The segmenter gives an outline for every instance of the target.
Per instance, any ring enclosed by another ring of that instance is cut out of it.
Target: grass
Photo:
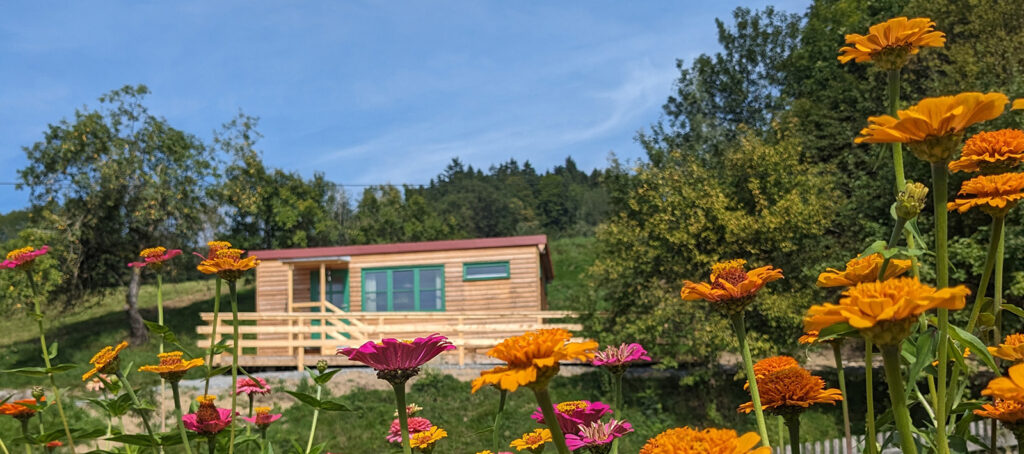
[[[587,284],[584,278],[583,274],[594,262],[596,258],[596,238],[592,237],[557,238],[549,243],[555,279],[549,283],[547,289],[550,309],[562,310],[571,308],[571,303],[585,294]]]

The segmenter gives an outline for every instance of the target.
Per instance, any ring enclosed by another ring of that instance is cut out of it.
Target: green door
[[[325,294],[327,302],[344,311],[349,311],[349,296],[348,273],[347,269],[339,270],[326,270],[327,285]],[[310,301],[320,301],[320,293],[319,270],[314,270],[310,272]],[[311,339],[320,339],[320,333],[313,333]],[[311,321],[312,326],[320,326],[320,321],[318,320]],[[318,312],[320,308],[313,308],[312,312]]]

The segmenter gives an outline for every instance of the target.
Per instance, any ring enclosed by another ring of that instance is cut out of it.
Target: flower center
[[[167,353],[159,354],[160,364],[162,366],[174,366],[182,364],[182,352],[171,352]]]
[[[230,259],[236,261],[240,259],[241,255],[244,251],[238,249],[228,248],[217,250],[215,254],[213,254],[215,259]]]
[[[558,411],[566,414],[574,412],[578,410],[584,410],[588,408],[587,402],[581,401],[569,401],[565,402],[559,403],[556,407]]]
[[[1010,346],[1017,346],[1024,345],[1024,334],[1011,334],[1005,337],[1004,344]]]
[[[6,256],[6,260],[16,261],[22,257],[35,251],[33,247],[25,247],[23,248],[17,249],[9,252]]]
[[[718,263],[712,266],[711,279],[713,288],[724,289],[723,281],[735,287],[749,278],[744,267],[746,261],[742,259],[735,259],[724,262]]]
[[[157,258],[163,256],[166,252],[166,248],[162,247],[155,247],[153,248],[149,248],[145,249],[140,253],[140,257],[149,258]]]
[[[231,243],[224,241],[212,241],[208,243],[209,250],[209,254],[212,258],[219,251],[225,249],[231,248]]]
[[[537,445],[545,443],[542,435],[533,433],[526,435],[523,439],[527,444],[532,445]]]
[[[214,396],[208,395],[204,395],[197,398],[199,403],[199,407],[196,412],[196,415],[198,422],[203,423],[219,420],[219,414],[214,404]]]

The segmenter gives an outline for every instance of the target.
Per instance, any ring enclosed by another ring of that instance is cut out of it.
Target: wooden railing
[[[468,354],[493,347],[506,337],[541,328],[561,328],[576,332],[582,327],[575,323],[547,323],[553,319],[571,319],[576,315],[565,311],[520,311],[512,313],[490,312],[344,312],[328,303],[307,302],[293,304],[293,309],[306,310],[317,308],[320,312],[267,313],[253,312],[238,313],[241,355],[238,360],[245,365],[272,366],[295,365],[300,369],[323,358],[334,364],[346,364],[342,357],[335,356],[336,348],[359,346],[367,341],[388,338],[407,339],[437,333],[447,336],[458,348],[454,351],[459,365],[464,365]],[[197,326],[197,333],[201,335],[198,345],[202,348],[208,348],[212,331],[213,313],[201,313],[201,318],[207,324]],[[222,313],[218,319],[215,343],[232,334],[231,315]],[[223,364],[225,359],[219,356],[216,362]]]

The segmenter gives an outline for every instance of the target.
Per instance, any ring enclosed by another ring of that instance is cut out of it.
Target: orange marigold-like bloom
[[[482,372],[480,377],[472,381],[472,393],[486,385],[494,385],[505,390],[514,391],[521,386],[544,386],[558,371],[560,361],[577,360],[590,360],[598,346],[597,342],[589,340],[581,342],[571,342],[571,333],[563,329],[541,329],[506,339],[486,353],[490,356],[503,360],[508,364]]]
[[[801,411],[814,404],[825,403],[834,404],[842,399],[841,391],[837,389],[825,389],[825,381],[799,366],[793,366],[773,371],[756,379],[763,409],[769,411],[780,414],[795,411]],[[752,401],[739,406],[739,412],[750,413],[754,409]]]
[[[820,331],[816,330],[812,330],[805,333],[798,338],[798,343],[803,344],[814,344],[818,342],[819,338]]]
[[[783,278],[782,271],[771,266],[765,266],[748,271],[744,268],[747,261],[740,259],[713,264],[709,282],[694,283],[689,281],[684,281],[684,286],[681,291],[681,299],[690,301],[702,299],[709,302],[718,310],[730,315],[740,312],[744,309],[751,299],[766,283]]]
[[[447,437],[447,431],[436,426],[432,426],[427,430],[411,435],[410,443],[411,447],[426,450],[431,449],[436,442],[443,438]]]
[[[1017,401],[1024,401],[1024,363],[1019,363],[1010,367],[1007,372],[1006,376],[996,377],[989,382],[986,388],[982,391],[982,395],[999,399]]]
[[[1007,173],[996,175],[980,175],[964,182],[958,194],[961,198],[957,198],[947,204],[947,209],[951,211],[955,210],[962,213],[976,207],[991,215],[1003,215],[1017,204],[1024,196],[1024,174],[1018,173]]]
[[[158,354],[160,361],[159,365],[148,365],[140,367],[139,371],[156,373],[166,380],[172,382],[178,382],[190,369],[204,365],[204,359],[200,357],[185,361],[182,360],[183,353],[179,351]]]
[[[1012,104],[1011,110],[1019,110],[1024,109],[1024,98],[1018,98],[1020,99],[1015,99]]]
[[[1013,129],[1003,129],[998,131],[980,132],[967,139],[962,149],[961,157],[948,165],[950,171],[955,172],[961,171],[968,172],[1001,173],[1011,170],[1024,160],[1024,131]]]
[[[974,415],[1001,421],[1005,423],[1015,424],[1024,421],[1024,403],[1012,400],[996,399],[993,404],[984,404],[981,409],[974,410]]]
[[[804,319],[804,331],[820,330],[837,323],[846,322],[879,345],[887,345],[900,342],[907,334],[912,323],[916,321],[919,315],[931,309],[940,308],[959,310],[964,307],[966,298],[971,293],[964,285],[938,290],[922,283],[916,278],[897,278],[884,281],[863,283],[847,289],[837,304],[828,303],[812,306],[808,311]]]
[[[1024,334],[1016,333],[1018,334],[1011,334],[1006,336],[1004,342],[997,347],[987,347],[989,352],[994,356],[1006,360],[1016,362],[1024,362]]]
[[[7,415],[19,420],[26,420],[35,415],[37,411],[33,406],[38,406],[45,402],[45,397],[40,397],[39,400],[34,399],[26,399],[5,403],[0,406],[0,415]]]
[[[886,70],[897,69],[903,66],[911,55],[918,54],[920,47],[942,47],[945,42],[945,33],[933,30],[935,23],[928,18],[909,19],[905,17],[898,17],[870,27],[868,35],[850,34],[845,36],[847,46],[840,49],[839,61],[844,64],[852,60],[859,62],[874,61]]]
[[[1002,93],[987,93],[969,92],[951,96],[925,98],[917,104],[898,112],[898,119],[888,115],[868,117],[869,125],[860,131],[860,135],[855,139],[855,143],[906,143],[917,158],[930,162],[947,162],[959,143],[966,128],[976,123],[996,118],[1003,113],[1008,98]]]
[[[757,361],[752,367],[756,378],[760,379],[776,371],[792,367],[798,367],[799,363],[792,357],[788,356],[773,356]],[[749,389],[749,381],[744,384],[744,389]]]
[[[110,374],[114,374],[118,372],[119,353],[129,345],[124,341],[114,347],[106,346],[93,356],[90,362],[94,367],[82,376],[82,381],[85,381],[97,373]]]
[[[552,442],[553,440],[550,430],[546,428],[541,428],[525,434],[518,439],[514,440],[510,443],[510,447],[514,447],[518,451],[529,450],[532,452],[540,452],[543,448],[545,443]]]
[[[817,286],[825,288],[832,287],[849,287],[860,283],[877,281],[884,258],[880,254],[876,253],[863,257],[859,256],[847,262],[844,270],[829,268],[818,276]],[[886,267],[885,280],[901,275],[911,267],[911,260],[905,260],[891,259]]]
[[[244,275],[244,272],[256,267],[260,263],[257,257],[251,255],[243,259],[241,256],[245,251],[239,249],[229,248],[218,249],[214,250],[211,246],[211,254],[197,266],[197,269],[205,274],[216,274],[223,279],[229,281],[235,281]]]
[[[771,448],[767,447],[755,448],[761,438],[755,433],[751,431],[739,437],[735,430],[727,429],[708,428],[703,430],[698,430],[687,427],[668,429],[650,440],[641,449],[639,454],[771,454]]]

